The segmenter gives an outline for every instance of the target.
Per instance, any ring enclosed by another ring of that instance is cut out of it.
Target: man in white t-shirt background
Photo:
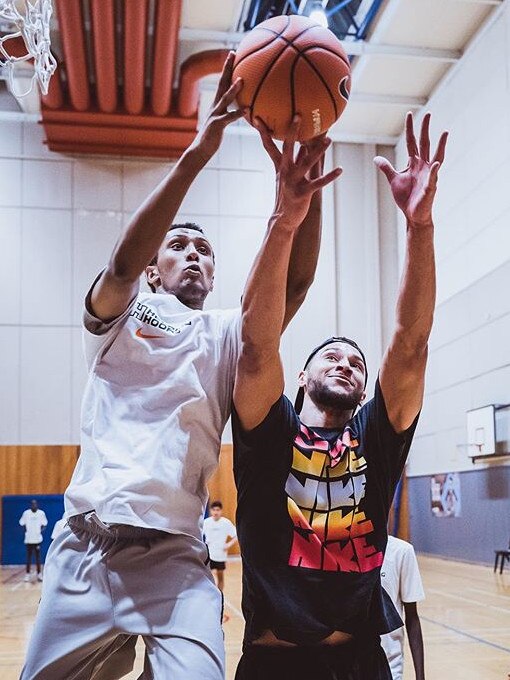
[[[223,508],[221,501],[217,500],[210,504],[210,516],[204,520],[204,538],[209,551],[210,563],[210,567],[215,577],[217,586],[223,593],[224,585],[224,573],[226,566],[227,555],[228,551],[237,541],[237,535],[235,527],[231,521],[227,518],[222,516]]]
[[[417,604],[425,598],[422,582],[414,549],[410,543],[389,535],[381,573],[381,579],[383,587],[390,596],[405,624],[414,665],[416,680],[425,680],[423,639]],[[381,637],[381,643],[386,653],[391,669],[393,680],[403,680],[404,646],[404,628],[402,627]]]
[[[26,546],[26,572],[24,580],[31,581],[31,568],[32,558],[35,557],[37,577],[37,581],[42,581],[41,562],[40,549],[43,538],[42,534],[48,523],[46,515],[44,511],[38,508],[38,504],[36,500],[32,498],[30,508],[24,511],[19,521],[20,525],[25,528],[25,535],[24,542]]]

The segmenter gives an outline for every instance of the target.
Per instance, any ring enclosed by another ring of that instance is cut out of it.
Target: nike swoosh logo
[[[145,334],[142,332],[142,328],[138,328],[136,332],[135,333],[136,336],[140,338],[151,339],[163,338],[164,336],[155,335],[151,335]]]

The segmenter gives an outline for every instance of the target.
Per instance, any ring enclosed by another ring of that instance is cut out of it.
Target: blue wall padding
[[[431,507],[430,476],[412,477],[408,479],[411,541],[417,551],[447,558],[490,564],[494,562],[494,551],[507,548],[510,537],[510,514],[509,510],[510,488],[510,466],[497,465],[486,468],[474,467],[473,471],[460,473],[460,483],[462,508],[460,517],[437,517],[432,514]]]
[[[51,541],[50,537],[57,520],[61,518],[64,511],[63,495],[7,495],[2,497],[2,557],[1,564],[8,565],[26,564],[26,551],[24,543],[24,527],[19,526],[19,520],[24,510],[30,507],[30,501],[33,499],[37,500],[40,509],[45,511],[48,521],[48,526],[43,533],[42,556],[44,562]]]

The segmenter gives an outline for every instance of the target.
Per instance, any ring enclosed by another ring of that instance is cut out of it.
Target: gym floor
[[[418,558],[427,598],[419,607],[425,645],[427,677],[434,680],[506,680],[510,675],[510,571],[508,567],[502,575],[494,574],[489,566],[471,565],[423,556]],[[16,680],[22,667],[24,651],[38,603],[41,584],[36,582],[28,583],[23,581],[24,571],[22,567],[2,567],[0,571],[0,604],[4,617],[0,630],[0,679],[5,680]],[[241,562],[235,559],[227,564],[225,595],[227,620],[224,625],[227,656],[227,680],[233,680],[242,642],[243,622],[240,607],[241,579]],[[143,666],[143,644],[139,643],[135,668],[126,680],[136,680]],[[411,657],[407,648],[404,680],[412,680],[414,676]]]

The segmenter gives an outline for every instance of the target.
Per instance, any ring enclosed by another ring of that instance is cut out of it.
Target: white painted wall
[[[413,475],[473,469],[466,446],[465,411],[491,403],[510,403],[510,92],[509,79],[510,57],[510,6],[506,2],[494,19],[480,35],[428,104],[433,116],[432,136],[435,141],[442,128],[451,132],[445,165],[442,169],[435,213],[438,280],[438,304],[434,329],[431,340],[425,404],[410,458],[409,473]],[[404,142],[402,138],[397,148],[398,165],[403,167],[407,161]]]
[[[62,444],[79,442],[79,406],[86,376],[81,347],[81,302],[96,273],[105,265],[114,243],[130,216],[167,170],[168,164],[156,161],[102,159],[64,156],[48,152],[43,144],[43,129],[35,123],[0,121],[0,444]],[[197,221],[205,227],[215,247],[217,262],[216,284],[208,306],[230,307],[238,305],[248,269],[262,238],[273,203],[273,171],[256,137],[227,135],[219,153],[198,178],[187,197],[178,218]],[[310,348],[336,331],[335,249],[327,245],[336,242],[332,191],[325,197],[324,242],[316,279],[301,314],[289,328],[283,342],[283,353],[290,394],[294,393],[295,376]]]
[[[377,193],[377,177],[373,159],[377,152],[373,145],[337,144],[334,149],[335,163],[345,168],[343,175],[335,187],[336,233],[338,316],[339,334],[355,340],[365,352],[369,373],[368,393],[371,395],[381,356],[381,317],[379,284],[380,274],[379,239]]]

